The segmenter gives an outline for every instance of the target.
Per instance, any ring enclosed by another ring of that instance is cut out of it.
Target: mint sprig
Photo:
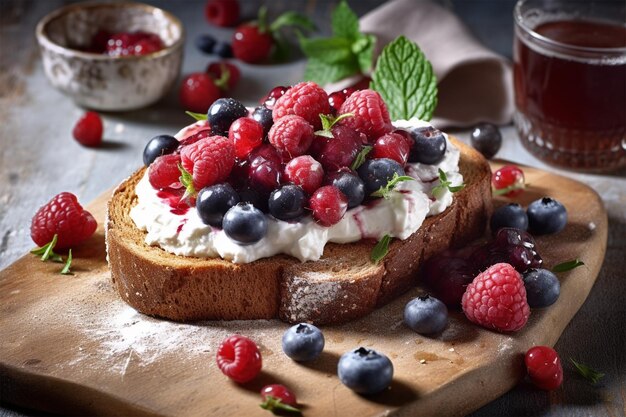
[[[355,115],[352,113],[346,113],[338,116],[320,114],[319,116],[321,120],[322,124],[322,130],[315,131],[315,135],[322,136],[328,138],[335,138],[331,130],[334,125],[341,120],[349,117],[353,117]]]
[[[41,257],[40,259],[44,262],[50,260],[56,262],[63,262],[62,257],[54,252],[53,250],[57,243],[59,235],[55,234],[50,242],[41,247],[38,247],[30,251],[30,253]]]
[[[289,55],[289,46],[282,31],[285,28],[290,27],[301,30],[311,31],[317,29],[312,20],[303,15],[293,11],[288,11],[280,15],[271,23],[268,20],[267,6],[261,6],[259,9],[258,18],[255,22],[260,32],[268,34],[272,37],[274,44],[273,58],[278,61],[286,59]]]
[[[371,88],[379,92],[387,105],[392,120],[407,119],[414,117],[424,120],[430,120],[437,104],[437,81],[431,65],[417,45],[402,35],[384,47],[378,59],[372,77]]]
[[[364,146],[361,150],[357,155],[354,160],[350,166],[351,170],[356,171],[366,160],[368,154],[372,151],[373,147],[371,146]]]
[[[574,359],[570,357],[570,361],[574,366],[577,372],[586,379],[593,385],[597,384],[605,375],[605,374],[593,369],[586,365],[578,362],[574,360]]]
[[[290,413],[294,415],[302,415],[301,410],[297,408],[285,403],[280,399],[273,396],[267,396],[264,402],[260,404],[260,407],[266,410],[272,411],[272,413],[277,414],[276,412],[285,412]]]
[[[185,111],[185,113],[193,118],[197,121],[206,121],[207,119],[207,114],[197,113],[189,111]]]
[[[443,193],[446,189],[452,193],[455,193],[461,190],[465,187],[465,183],[457,186],[452,186],[452,182],[447,179],[447,175],[440,167],[438,171],[439,180],[439,184],[431,190],[433,196],[439,198]]]
[[[373,192],[370,196],[377,197],[382,197],[386,199],[390,198],[392,192],[399,183],[407,181],[413,181],[415,178],[408,176],[401,176],[396,173],[395,172],[393,176],[384,187],[380,187],[379,190]]]
[[[69,248],[68,257],[64,266],[60,272],[60,274],[67,275],[73,275],[73,274],[70,270],[71,265],[72,261],[72,250],[70,249]]]
[[[371,261],[375,264],[377,264],[388,254],[389,250],[389,245],[391,241],[391,237],[386,233],[378,242],[373,249],[370,256]]]
[[[578,259],[574,259],[566,262],[561,263],[557,265],[552,268],[552,272],[557,273],[561,272],[565,272],[576,268],[580,266],[585,265],[585,263]]]
[[[191,197],[197,196],[197,191],[193,184],[193,177],[191,173],[189,173],[179,162],[178,168],[181,173],[179,179],[181,183],[185,188],[185,192],[181,200],[186,200]]]
[[[331,18],[332,36],[325,38],[311,38],[299,37],[300,47],[308,58],[308,62],[305,72],[305,79],[317,82],[319,84],[325,84],[340,80],[355,74],[366,73],[372,69],[373,53],[376,38],[370,34],[364,34],[359,31],[359,24],[357,15],[351,10],[346,1],[341,1],[334,10]]]

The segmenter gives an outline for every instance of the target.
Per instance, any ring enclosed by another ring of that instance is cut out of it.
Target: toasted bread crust
[[[145,233],[137,229],[129,215],[130,210],[136,203],[135,187],[145,172],[141,168],[117,188],[108,204],[106,231],[108,259],[114,284],[123,299],[142,313],[178,321],[253,319],[279,318],[288,322],[310,322],[318,324],[337,324],[358,318],[387,303],[416,284],[418,267],[436,252],[462,245],[482,235],[492,209],[489,165],[479,153],[456,140],[452,139],[461,150],[460,169],[467,187],[455,194],[453,204],[441,214],[427,218],[418,231],[404,241],[393,239],[387,256],[377,265],[370,262],[370,254],[375,242],[366,240],[348,244],[327,244],[321,260],[303,263],[289,256],[279,255],[245,264],[234,264],[225,260],[178,256],[144,243]]]

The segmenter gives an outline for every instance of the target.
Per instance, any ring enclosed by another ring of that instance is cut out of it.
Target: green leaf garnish
[[[415,178],[408,176],[400,176],[395,172],[392,178],[386,185],[378,190],[371,193],[371,196],[378,197],[382,197],[388,199],[391,195],[391,193],[397,185],[401,182],[409,181],[413,181]]]
[[[379,92],[387,105],[392,120],[403,119],[407,120],[414,117],[424,120],[430,120],[437,103],[437,81],[431,65],[417,45],[404,36],[400,36],[385,47],[377,60],[374,72],[372,74],[371,88]]]
[[[181,183],[186,189],[184,194],[181,200],[185,200],[190,197],[195,196],[197,193],[193,184],[193,177],[191,173],[189,173],[179,162],[178,168],[181,173],[179,179]]]
[[[605,374],[593,369],[586,365],[578,362],[573,359],[570,356],[570,360],[579,374],[589,381],[592,384],[597,384],[605,375]]]
[[[438,171],[439,179],[439,184],[432,189],[431,192],[434,197],[439,198],[446,189],[452,193],[455,193],[461,190],[465,187],[465,183],[457,186],[452,186],[451,181],[447,180],[447,175],[440,167]]]
[[[306,16],[293,11],[287,11],[279,16],[270,24],[269,29],[271,33],[276,32],[282,28],[289,26],[312,31],[316,29],[316,26],[314,22]]]
[[[493,188],[491,193],[495,196],[499,196],[508,194],[509,192],[521,189],[524,189],[528,186],[525,183],[521,184],[516,183],[501,189],[497,189]]]
[[[389,245],[391,240],[390,236],[386,234],[380,239],[373,249],[370,256],[371,261],[375,264],[378,264],[387,254],[389,250]]]
[[[349,117],[353,117],[355,115],[352,113],[347,113],[337,116],[320,114],[319,116],[321,120],[322,124],[322,129],[315,132],[316,135],[325,137],[330,138],[334,138],[333,134],[332,134],[331,130],[334,125],[341,120]]]
[[[281,399],[271,396],[267,396],[264,402],[260,404],[261,408],[271,411],[276,415],[275,411],[280,411],[287,412],[298,415],[301,415],[301,410],[285,403]]]
[[[339,62],[334,64],[327,64],[316,58],[309,58],[304,75],[304,79],[316,82],[321,85],[327,84],[351,76],[359,71],[359,67],[358,62],[354,61]]]
[[[561,263],[557,265],[552,268],[552,272],[558,273],[568,271],[576,268],[580,266],[585,265],[582,261],[578,259],[574,259],[566,262]]]
[[[331,26],[334,37],[342,38],[354,41],[358,36],[360,34],[358,16],[353,12],[345,1],[341,1],[336,7],[331,16]]]
[[[74,274],[70,271],[70,267],[72,262],[72,250],[70,249],[68,253],[68,257],[66,262],[60,273],[64,275],[72,275]]]
[[[55,234],[50,242],[45,245],[41,247],[38,247],[30,251],[30,253],[40,256],[41,261],[46,261],[51,260],[55,262],[63,262],[62,257],[54,252],[53,250],[57,243],[59,235]]]
[[[189,111],[185,111],[185,113],[193,118],[197,121],[206,121],[207,119],[207,114],[197,113],[196,113]]]
[[[371,146],[364,146],[359,153],[355,158],[350,167],[353,171],[356,171],[366,160],[367,155],[372,151],[373,147]]]

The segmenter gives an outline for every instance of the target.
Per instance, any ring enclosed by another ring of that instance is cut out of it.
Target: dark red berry
[[[179,153],[181,148],[192,144],[197,142],[202,139],[207,138],[211,136],[211,131],[208,125],[203,129],[198,131],[180,140],[180,145],[178,151]]]
[[[101,118],[97,113],[89,111],[87,112],[79,119],[72,132],[75,139],[77,141],[81,144],[88,147],[97,147],[102,143],[103,125]]]
[[[233,335],[224,340],[218,348],[216,358],[218,368],[227,376],[234,381],[241,383],[247,382],[255,378],[259,373],[262,367],[262,356],[256,344],[248,338],[240,335]]]
[[[227,27],[235,25],[239,19],[240,8],[237,0],[209,0],[206,5],[205,10],[205,16],[208,22],[218,26]]]
[[[321,164],[309,155],[304,155],[292,159],[285,167],[284,173],[285,171],[286,180],[300,186],[309,196],[321,186],[324,176],[324,171]]]
[[[251,151],[262,144],[263,138],[263,127],[256,121],[250,118],[244,117],[234,121],[230,127],[229,132],[229,139],[234,143],[235,149],[235,156],[241,159],[247,157]]]
[[[272,89],[260,102],[260,103],[265,105],[267,108],[272,109],[276,101],[285,94],[285,92],[291,87],[281,86],[277,86]]]
[[[198,113],[206,113],[211,104],[221,96],[221,90],[215,84],[212,78],[207,73],[193,73],[184,78],[180,88],[179,95],[180,102],[183,108],[190,111]]]
[[[460,307],[462,297],[465,292],[467,285],[470,284],[478,273],[470,262],[451,253],[443,253],[434,256],[427,261],[422,270],[421,275],[426,283],[433,291],[435,296],[448,306],[456,308]]]
[[[343,217],[347,211],[348,201],[347,197],[337,188],[329,185],[330,186],[324,186],[315,191],[311,197],[309,203],[312,214],[317,223],[323,226],[331,226],[339,222]]]
[[[331,130],[333,138],[329,138],[322,136],[315,136],[310,152],[323,166],[326,171],[330,172],[338,170],[344,167],[349,167],[360,150],[362,141],[359,133],[352,129],[341,125],[334,125]]]
[[[342,91],[338,91],[331,93],[328,97],[328,101],[331,108],[331,110],[334,114],[338,113],[338,112],[341,107],[341,106],[345,101],[347,97],[346,96]]]
[[[295,394],[288,388],[280,384],[273,384],[262,387],[261,392],[260,391],[263,402],[260,406],[264,409],[271,411],[276,414],[280,414],[281,411],[288,412],[298,412],[297,405],[297,400]]]
[[[216,81],[216,85],[224,91],[228,91],[234,89],[239,81],[240,77],[240,70],[236,65],[227,61],[221,61],[217,62],[214,62],[208,65],[206,72]],[[227,80],[224,85],[220,84],[221,79]]]
[[[506,165],[493,173],[492,178],[492,185],[497,190],[503,190],[504,194],[502,195],[509,197],[514,197],[523,193],[525,186],[525,180],[523,171],[518,167],[514,165]]]
[[[386,158],[394,160],[403,166],[406,165],[410,151],[410,147],[404,137],[396,133],[387,133],[376,140],[373,147],[371,158]]]
[[[281,182],[281,168],[267,162],[263,162],[259,164],[251,164],[249,170],[249,182],[250,186],[258,191],[263,195],[268,194],[279,187]]]
[[[525,358],[525,362],[530,378],[535,385],[540,388],[546,390],[555,390],[562,384],[563,378],[563,371],[560,359],[556,351],[550,347],[544,346],[535,346],[527,351]]]
[[[282,163],[282,159],[278,151],[273,146],[268,144],[264,144],[259,147],[254,149],[250,154],[248,158],[251,166],[254,167],[266,162],[267,162],[279,169]]]
[[[136,32],[125,32],[112,34],[107,40],[105,51],[108,55],[113,56],[144,55],[159,51],[164,48],[164,43],[158,35],[151,33],[138,31]],[[102,43],[102,38],[98,38],[95,42]]]
[[[261,31],[257,25],[249,24],[239,25],[234,34],[232,41],[232,47],[234,56],[242,61],[249,63],[257,63],[266,60],[269,56],[273,46],[273,38],[269,33]]]

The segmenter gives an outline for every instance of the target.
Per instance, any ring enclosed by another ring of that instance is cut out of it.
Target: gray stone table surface
[[[178,107],[175,90],[158,104],[140,111],[103,114],[105,125],[105,143],[101,149],[88,149],[80,146],[71,138],[71,129],[84,110],[50,86],[44,75],[33,35],[36,22],[48,12],[68,2],[60,0],[0,0],[0,268],[4,268],[27,252],[33,245],[29,235],[30,220],[37,208],[61,191],[69,191],[76,194],[81,202],[88,202],[123,179],[141,164],[141,152],[147,139],[158,133],[174,133],[190,121]],[[560,389],[549,393],[537,390],[527,382],[522,382],[510,392],[473,413],[473,417],[498,416],[625,416],[626,397],[626,177],[624,172],[608,175],[582,174],[554,169],[531,156],[521,145],[513,126],[503,126],[504,144],[497,157],[533,166],[574,178],[594,188],[602,198],[609,214],[609,238],[606,258],[598,279],[587,301],[566,329],[555,347],[563,359],[572,357],[606,373],[604,379],[596,386],[591,386],[575,374],[569,364],[565,364],[565,382]],[[513,0],[443,0],[443,4],[453,9],[487,46],[506,56],[511,56]],[[210,33],[224,40],[230,39],[232,30],[214,28],[207,25],[202,16],[203,1],[163,1],[148,1],[172,11],[186,24],[187,36],[183,73],[203,70],[212,57],[203,56],[193,47],[193,40],[199,33]],[[303,61],[295,61],[279,67],[240,65],[244,77],[232,95],[251,105],[273,86],[294,84],[302,78]],[[266,1],[271,11],[294,9],[309,15],[318,22],[322,32],[327,31],[330,13],[337,1],[283,1]],[[32,410],[17,409],[3,402],[0,407],[0,417],[42,414]],[[382,1],[354,1],[349,3],[361,15],[379,5]],[[241,0],[244,16],[252,18],[261,2]],[[454,133],[466,142],[469,137],[469,130],[459,130]],[[3,384],[0,380],[0,403]]]

